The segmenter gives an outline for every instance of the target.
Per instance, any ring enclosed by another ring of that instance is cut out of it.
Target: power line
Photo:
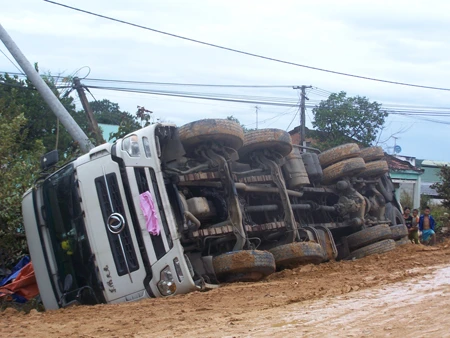
[[[297,105],[297,102],[287,97],[274,97],[262,96],[238,95],[218,93],[211,93],[183,91],[169,91],[142,89],[123,87],[85,86],[89,88],[122,91],[125,92],[182,97],[197,99],[208,100],[225,101],[239,103],[246,103],[279,106],[293,107]],[[408,105],[392,104],[382,106],[390,115],[411,116],[446,117],[450,117],[450,108],[446,107],[429,107]],[[34,90],[34,88],[28,88],[24,86],[0,82],[1,85],[30,89]],[[308,103],[308,108],[312,108],[320,102],[312,100]],[[71,86],[57,86],[56,89],[71,88]],[[161,84],[173,84],[181,86],[186,84],[176,83],[158,83]],[[53,76],[51,75],[47,77],[60,78],[60,76]],[[116,80],[111,80],[103,79],[108,82],[113,82]],[[323,92],[329,92],[322,89]],[[22,74],[14,73],[22,76]],[[5,72],[3,73],[14,74]]]
[[[228,84],[213,84],[191,83],[163,82],[143,81],[129,80],[111,79],[89,78],[83,78],[84,81],[101,82],[125,83],[136,84],[140,84],[168,86],[175,86],[198,87],[205,87],[242,88],[291,88],[295,85],[250,85]],[[0,73],[14,75],[24,75],[19,73],[0,71]],[[46,75],[52,77],[57,77],[59,76]]]
[[[85,81],[108,82],[124,83],[143,84],[159,85],[168,86],[180,86],[203,87],[218,87],[241,88],[292,88],[294,85],[248,85],[226,84],[212,84],[190,83],[185,83],[163,82],[137,81],[127,80],[102,79],[87,78],[86,77]]]
[[[23,74],[23,73],[21,69],[5,54],[1,48],[0,51],[10,62],[20,73],[22,76]]]
[[[49,0],[43,0],[43,1],[56,5],[80,12],[116,22],[147,30],[180,39],[212,47],[237,53],[262,59],[290,65],[338,75],[356,78],[373,81],[391,84],[427,89],[446,91],[450,91],[450,88],[437,87],[421,85],[395,81],[386,80],[353,74],[330,70],[322,68],[300,64],[293,62],[265,56],[232,48],[191,38],[185,37],[180,35],[159,30],[122,20],[99,14],[78,8],[70,6]]]

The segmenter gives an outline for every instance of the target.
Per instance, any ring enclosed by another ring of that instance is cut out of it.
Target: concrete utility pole
[[[301,109],[300,120],[300,126],[299,130],[300,138],[300,143],[298,143],[302,146],[306,146],[305,139],[306,135],[306,125],[305,110],[306,112],[305,104],[305,100],[309,100],[309,99],[306,95],[306,89],[308,88],[312,88],[312,86],[307,86],[304,85],[300,86],[296,86],[292,88],[297,90],[301,89],[300,111]]]
[[[254,108],[255,108],[256,118],[256,129],[258,129],[258,112],[260,108],[260,107],[256,105]]]
[[[68,132],[76,142],[78,142],[81,149],[85,153],[89,151],[93,146],[89,139],[73,118],[67,111],[58,99],[29,62],[12,39],[0,23],[0,38],[6,47],[25,73],[30,81],[31,81],[50,108],[64,126]]]
[[[98,145],[105,143],[105,141],[100,130],[97,122],[95,118],[91,107],[88,101],[84,90],[78,77],[74,77],[73,80],[74,87],[78,93],[81,103],[86,114],[90,130],[94,135]]]

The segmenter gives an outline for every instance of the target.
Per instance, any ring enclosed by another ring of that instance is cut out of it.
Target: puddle
[[[326,334],[328,336],[374,336],[373,325],[383,332],[382,336],[398,336],[392,333],[396,328],[396,317],[400,316],[405,323],[414,323],[421,315],[422,310],[429,311],[424,302],[434,299],[439,299],[447,303],[446,298],[441,296],[450,293],[450,266],[438,268],[433,267],[433,272],[420,278],[365,290],[357,291],[344,295],[296,304],[289,305],[271,318],[270,325],[263,323],[258,330],[252,332],[251,337],[269,335],[276,337],[291,334],[307,336],[318,336]],[[424,330],[435,336],[450,336],[450,333],[442,335],[436,333],[439,328],[433,328],[431,324]],[[412,314],[405,314],[404,319],[401,314],[411,308]],[[412,310],[415,306],[424,307],[416,312]],[[445,332],[450,332],[450,328]]]

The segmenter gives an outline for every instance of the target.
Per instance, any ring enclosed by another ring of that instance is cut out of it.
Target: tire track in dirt
[[[339,296],[352,297],[362,290],[375,287],[380,287],[430,274],[429,266],[436,268],[440,265],[450,265],[450,250],[448,241],[435,248],[412,245],[407,245],[385,254],[371,256],[354,261],[329,262],[317,266],[309,265],[275,273],[259,283],[242,283],[230,284],[208,292],[197,292],[168,298],[148,299],[137,302],[111,305],[81,306],[42,313],[33,311],[27,316],[10,308],[0,314],[0,336],[7,336],[13,332],[19,336],[49,337],[71,336],[90,337],[161,337],[194,335],[195,336],[223,336],[230,332],[235,332],[234,328],[244,324],[248,330],[252,330],[252,322],[245,321],[249,318],[255,318],[254,327],[258,326],[256,319],[260,318],[265,322],[271,322],[278,314],[291,306],[302,306],[316,300]]]

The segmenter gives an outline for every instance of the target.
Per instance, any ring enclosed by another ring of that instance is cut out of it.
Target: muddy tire
[[[403,238],[408,236],[408,228],[403,224],[396,224],[398,225],[391,226],[390,229],[392,234],[391,238],[395,240],[399,240]]]
[[[319,237],[319,241],[324,251],[325,255],[325,261],[334,260],[335,260],[337,255],[336,254],[332,243],[333,239],[329,237],[325,230],[316,228]]]
[[[269,250],[273,254],[276,263],[277,269],[287,268],[291,268],[296,266],[308,264],[319,264],[325,260],[325,254],[320,244],[313,242],[295,242],[288,244],[282,245]]]
[[[383,148],[378,146],[373,146],[375,147],[369,147],[361,149],[360,157],[362,157],[366,163],[379,160],[383,158],[384,158],[384,152]]]
[[[365,178],[374,178],[382,176],[389,172],[389,168],[387,162],[383,160],[378,160],[366,163],[366,168],[360,175],[360,177]]]
[[[289,133],[283,130],[277,129],[259,129],[261,130],[256,130],[245,133],[243,146],[239,150],[239,155],[241,159],[245,159],[249,153],[265,149],[274,151],[282,155],[282,156],[286,156],[290,154],[292,150],[292,142]]]
[[[358,157],[360,154],[360,150],[358,145],[354,143],[347,143],[349,144],[344,144],[330,149],[325,151],[318,155],[319,161],[322,167],[325,168],[331,165],[344,160],[351,158]]]
[[[242,127],[237,123],[233,121],[221,119],[204,119],[185,124],[178,129],[180,139],[187,153],[192,152],[199,144],[207,144],[212,142],[216,142],[224,146],[237,150],[243,145],[244,139],[244,133]]]
[[[270,252],[257,250],[240,250],[226,253],[213,258],[213,265],[216,276],[220,282],[252,282],[257,281],[275,272],[276,266],[274,257]]]
[[[354,251],[350,253],[350,259],[355,258],[359,259],[373,254],[381,254],[392,250],[396,248],[396,244],[394,240],[390,239],[386,239],[361,248]]]
[[[344,177],[356,175],[360,173],[365,170],[366,166],[364,160],[358,156],[354,158],[350,158],[334,164],[328,167],[323,170],[323,178],[322,180],[324,184],[330,184]]]
[[[411,244],[411,241],[407,238],[409,237],[405,237],[395,241],[395,243],[397,247],[402,246],[407,244]]]
[[[395,190],[394,186],[387,173],[379,178],[379,182],[377,183],[377,187],[378,191],[382,194],[385,199],[386,202],[392,202],[394,198],[394,190]]]
[[[405,225],[405,221],[403,217],[403,215],[400,210],[395,207],[392,203],[386,203],[385,210],[385,218],[390,221],[391,221],[391,225],[398,225],[400,224]]]
[[[389,225],[385,224],[380,224],[382,225],[377,225],[372,227],[366,228],[350,235],[347,238],[347,242],[351,251],[358,249],[377,242],[383,240],[392,238],[392,233]]]

